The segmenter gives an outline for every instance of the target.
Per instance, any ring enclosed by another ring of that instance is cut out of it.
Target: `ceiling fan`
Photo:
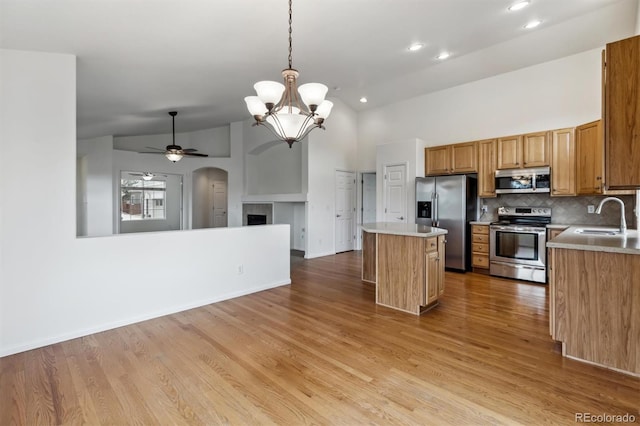
[[[167,145],[165,149],[161,149],[153,147],[144,147],[155,151],[147,152],[138,152],[144,154],[162,154],[166,156],[169,160],[175,163],[180,160],[185,156],[196,157],[208,157],[207,154],[196,153],[197,149],[187,148],[184,149],[180,146],[175,144],[175,116],[177,115],[177,111],[170,111],[169,114],[172,118],[173,129],[172,133],[173,141],[171,145]]]
[[[151,172],[138,173],[134,173],[128,172],[129,175],[134,176],[138,176],[142,177],[143,180],[151,180],[155,177],[161,176],[162,177],[167,177],[167,175],[161,174],[155,174]]]

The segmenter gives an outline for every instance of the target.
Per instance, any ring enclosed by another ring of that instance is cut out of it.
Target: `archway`
[[[192,203],[192,229],[196,229],[220,227],[226,227],[228,224],[228,172],[222,169],[214,167],[204,167],[193,171],[193,179],[192,186],[193,190]]]

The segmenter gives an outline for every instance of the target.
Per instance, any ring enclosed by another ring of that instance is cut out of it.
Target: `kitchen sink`
[[[583,228],[579,228],[575,230],[575,233],[587,235],[609,236],[620,235],[620,231],[618,230],[604,229],[593,229]]]

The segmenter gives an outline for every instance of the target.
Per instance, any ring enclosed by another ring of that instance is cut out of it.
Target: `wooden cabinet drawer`
[[[485,225],[472,225],[471,228],[472,234],[481,234],[488,235],[489,233],[489,226]]]
[[[474,254],[472,256],[472,266],[482,268],[489,268],[489,256],[487,255]]]
[[[489,244],[489,235],[476,234],[472,234],[472,242],[474,243],[478,243]]]
[[[475,243],[475,241],[472,245],[472,251],[474,254],[477,253],[488,254],[489,252],[489,248],[488,244],[484,243]]]
[[[431,237],[426,239],[425,244],[425,252],[429,252],[436,251],[438,247],[437,244],[437,237]]]

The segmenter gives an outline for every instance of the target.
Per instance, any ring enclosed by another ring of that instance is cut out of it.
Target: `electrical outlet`
[[[595,213],[595,206],[593,205],[588,205],[587,207],[587,211],[590,215],[591,214]]]
[[[239,275],[243,274],[244,272],[244,268],[242,264],[240,266],[239,264],[237,270]]]
[[[488,211],[488,206],[486,205],[482,205],[481,208],[482,213],[487,213]]]

